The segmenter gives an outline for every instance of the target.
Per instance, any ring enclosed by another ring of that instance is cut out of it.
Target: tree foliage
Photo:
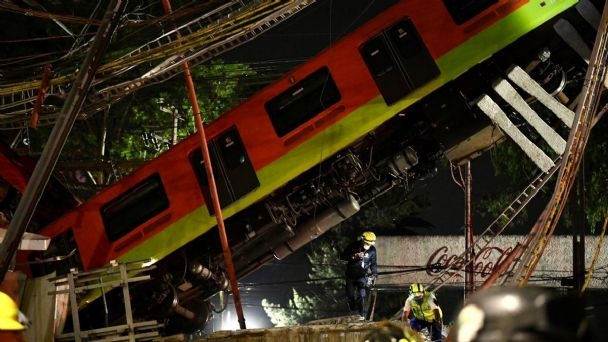
[[[261,300],[264,309],[274,325],[278,327],[296,325],[310,320],[315,316],[316,304],[314,298],[310,296],[303,296],[299,294],[297,290],[293,287],[293,297],[289,300],[289,304],[286,307],[279,304],[272,303],[266,299]]]
[[[183,77],[176,77],[161,84],[145,88],[112,105],[108,105],[106,109],[85,120],[78,120],[73,127],[63,148],[61,159],[68,164],[87,163],[88,167],[83,166],[83,172],[88,171],[92,178],[86,181],[94,182],[100,187],[106,186],[128,174],[142,163],[156,157],[180,141],[196,132],[193,115],[193,111]],[[204,123],[211,122],[236,105],[243,97],[242,92],[249,91],[243,83],[257,72],[245,64],[229,64],[217,59],[209,64],[190,68],[196,90],[197,100]],[[35,152],[44,148],[52,127],[42,127],[31,132],[31,141],[30,148]],[[96,164],[96,168],[89,167]]]
[[[358,231],[371,230],[381,231],[398,235],[406,233],[404,221],[410,217],[415,216],[421,212],[423,208],[428,207],[430,203],[429,199],[425,196],[411,194],[413,189],[406,185],[402,185],[375,199],[369,203],[358,213],[349,220],[351,226]]]
[[[604,219],[608,211],[608,199],[605,194],[608,187],[608,180],[606,176],[608,169],[608,162],[605,156],[608,151],[608,142],[604,133],[608,126],[605,120],[600,120],[591,133],[579,171],[578,177],[583,177],[584,181],[585,207],[586,226],[588,231],[595,232],[599,225]],[[476,207],[480,213],[493,217],[497,217],[525,188],[539,171],[530,159],[524,155],[519,146],[509,140],[492,149],[492,161],[496,175],[503,175],[507,182],[503,187],[500,192],[479,202]],[[544,201],[548,201],[555,186],[555,178],[547,183],[537,197]],[[567,206],[562,217],[562,222],[567,228],[572,226],[572,210]],[[520,223],[527,218],[525,209],[515,222]],[[576,186],[572,186],[569,201],[573,198]]]
[[[113,151],[113,157],[121,159],[152,159],[173,145],[196,131],[193,117],[193,109],[188,96],[188,91],[182,78],[178,77],[166,83],[153,94],[142,94],[133,99],[123,113],[119,113],[118,117],[120,121],[115,126],[115,136],[117,143]],[[243,64],[227,64],[219,60],[215,60],[210,64],[191,69],[194,84],[202,120],[206,124],[216,119],[238,103],[240,88],[240,81],[253,74],[253,70]]]
[[[585,178],[585,191],[586,195],[585,202],[586,210],[585,212],[587,221],[591,229],[595,229],[604,219],[607,215],[608,211],[608,197],[606,193],[608,189],[608,161],[606,157],[608,154],[608,142],[604,133],[608,129],[606,119],[605,119],[593,129],[588,145],[584,161],[583,174]]]
[[[281,326],[301,324],[314,320],[342,315],[348,312],[346,305],[343,287],[343,280],[344,266],[339,257],[342,248],[349,240],[333,231],[321,237],[313,243],[311,250],[307,255],[311,268],[306,284],[297,288],[292,288],[293,294],[286,304],[270,302],[267,298],[262,300],[262,305],[274,326]]]

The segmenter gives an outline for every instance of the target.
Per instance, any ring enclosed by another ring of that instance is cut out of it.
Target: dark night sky
[[[431,199],[431,206],[421,213],[419,217],[436,226],[434,231],[428,233],[440,235],[458,235],[464,233],[465,215],[465,201],[463,189],[455,183],[448,166],[439,170],[436,176],[419,186],[418,191],[423,192]],[[481,217],[476,209],[476,204],[482,199],[488,197],[495,197],[504,187],[505,181],[504,176],[496,176],[491,161],[491,152],[487,152],[471,161],[471,202],[473,214],[472,221],[474,231],[478,233],[483,231],[496,218],[492,217]],[[543,205],[542,201],[533,200],[527,207],[529,219],[535,219]],[[514,226],[507,228],[506,234],[522,233],[530,229],[526,226]],[[462,177],[466,177],[466,167],[461,165]],[[459,177],[456,169],[453,177]]]
[[[275,60],[289,60],[295,63],[302,62],[315,55],[334,41],[371,18],[396,2],[395,0],[370,1],[366,0],[333,0],[329,1],[319,1],[311,5],[293,17],[253,40],[222,56],[220,58],[246,63],[254,63]]]

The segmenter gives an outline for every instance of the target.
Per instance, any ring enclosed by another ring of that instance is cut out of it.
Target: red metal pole
[[[188,62],[182,64],[184,71],[184,76],[188,92],[188,96],[192,106],[194,118],[201,142],[201,146],[213,204],[219,231],[223,252],[224,260],[227,270],[230,282],[240,329],[246,329],[245,320],[242,308],[235,271],[230,248],[228,242],[216,185],[211,164],[211,161],[206,138],[198,104],[198,102]],[[169,0],[161,0],[166,14],[172,14],[172,9]]]
[[[51,65],[47,63],[44,67],[43,72],[41,83],[32,113],[30,121],[30,127],[37,128],[40,110],[46,93],[46,89],[49,83],[51,75]]]
[[[493,271],[479,288],[481,290],[491,287],[502,274],[507,271],[508,267],[512,264],[513,260],[517,257],[522,254],[522,245],[518,243],[507,257],[499,264],[496,267]]]

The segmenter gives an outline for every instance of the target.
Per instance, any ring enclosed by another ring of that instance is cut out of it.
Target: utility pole
[[[229,278],[235,305],[235,309],[237,314],[239,325],[241,329],[246,329],[246,325],[240,297],[234,264],[232,258],[232,253],[229,245],[216,184],[213,173],[210,153],[208,147],[204,128],[193,81],[192,75],[190,71],[189,63],[187,61],[182,63],[189,99],[192,107],[195,123],[200,140],[204,163],[211,195],[219,233],[224,257],[224,261]],[[163,8],[167,14],[171,14],[172,10],[171,5],[169,0],[162,0]]]
[[[584,180],[585,178],[584,157],[581,162],[581,166],[576,183],[576,187],[572,194],[571,198],[574,218],[573,223],[573,290],[576,294],[581,292],[584,283],[585,277],[585,231],[586,227],[585,210],[585,191]]]
[[[465,279],[465,293],[464,297],[465,299],[475,291],[475,266],[474,264],[475,252],[473,248],[474,244],[474,231],[472,222],[471,199],[472,178],[471,169],[471,161],[467,159],[466,166],[465,191],[465,249],[467,252],[465,261],[467,264],[465,271],[466,278]]]

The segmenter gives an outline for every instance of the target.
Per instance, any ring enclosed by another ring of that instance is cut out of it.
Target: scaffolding
[[[149,280],[150,276],[144,274],[155,266],[142,267],[146,261],[122,263],[113,262],[109,266],[91,271],[83,272],[73,269],[64,276],[49,279],[54,285],[56,290],[48,293],[51,295],[68,294],[73,328],[73,332],[59,334],[55,337],[55,341],[96,341],[100,340],[107,341],[147,341],[160,338],[159,329],[163,327],[159,322],[155,321],[134,322],[130,300],[124,300],[125,318],[125,323],[118,325],[89,330],[81,330],[79,315],[78,295],[90,291],[102,291],[103,295],[110,289],[121,288],[123,297],[127,299],[131,298],[129,288],[131,283]]]

